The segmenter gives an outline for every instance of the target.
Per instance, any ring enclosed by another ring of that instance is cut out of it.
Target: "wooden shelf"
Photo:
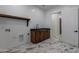
[[[30,19],[31,18],[28,18],[16,16],[4,14],[0,14],[0,17],[2,17],[14,19],[22,20],[26,20],[27,22],[27,26],[28,26]]]

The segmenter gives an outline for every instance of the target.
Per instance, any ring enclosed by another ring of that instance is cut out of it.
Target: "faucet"
[[[39,24],[36,24],[36,29],[40,28],[39,27]]]

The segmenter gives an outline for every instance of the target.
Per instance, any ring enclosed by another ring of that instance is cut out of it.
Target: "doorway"
[[[62,21],[61,14],[59,13],[56,13],[52,14],[52,36],[58,40],[62,39],[61,38],[62,32]]]

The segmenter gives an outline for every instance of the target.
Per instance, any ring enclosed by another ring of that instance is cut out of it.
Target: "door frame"
[[[51,18],[53,14],[58,14],[59,16],[59,20],[61,18],[62,18],[61,15],[61,11],[58,11],[54,13],[51,13]],[[58,21],[59,25],[58,29],[59,27],[59,35],[57,39],[59,39],[60,40],[62,36],[62,32],[60,35],[60,21]],[[52,32],[51,30],[52,33],[51,34],[53,38],[53,28],[52,26]],[[62,23],[61,25],[61,32],[62,30]],[[53,25],[52,23],[51,25]],[[54,38],[56,38],[55,36]],[[62,19],[61,19],[61,20],[62,20]]]

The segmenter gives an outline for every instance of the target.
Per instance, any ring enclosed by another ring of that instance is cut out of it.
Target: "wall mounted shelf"
[[[0,17],[8,18],[20,20],[26,20],[27,22],[27,27],[29,24],[30,18],[28,18],[16,16],[4,14],[0,14]]]

